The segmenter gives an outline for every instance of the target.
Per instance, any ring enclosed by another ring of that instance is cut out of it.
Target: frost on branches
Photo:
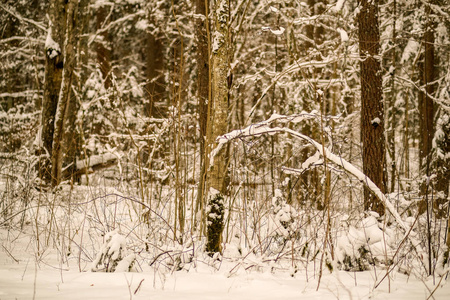
[[[91,270],[94,272],[124,272],[131,271],[135,261],[135,253],[128,254],[126,246],[126,239],[124,235],[119,234],[117,229],[113,231],[106,234],[105,238],[105,242],[102,246],[100,251],[93,262]]]

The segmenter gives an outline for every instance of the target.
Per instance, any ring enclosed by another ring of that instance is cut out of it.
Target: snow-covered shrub
[[[100,251],[93,262],[91,270],[94,272],[102,271],[107,272],[124,272],[131,271],[134,264],[136,258],[134,253],[128,254],[128,251],[126,247],[126,239],[124,235],[119,234],[117,229],[113,231],[106,234],[105,238],[105,242],[102,246]]]
[[[283,196],[281,190],[277,189],[275,191],[275,195],[272,200],[273,211],[275,227],[275,234],[284,238],[285,239],[291,239],[297,236],[298,228],[298,224],[297,220],[298,214],[296,210],[292,206],[288,204],[286,200]]]
[[[336,252],[336,259],[340,268],[347,271],[363,271],[369,269],[370,265],[375,265],[379,263],[391,264],[388,258],[391,258],[394,252],[395,242],[395,237],[393,231],[379,223],[377,219],[377,214],[372,212],[369,216],[359,221],[354,225],[345,225],[342,231],[338,234]]]

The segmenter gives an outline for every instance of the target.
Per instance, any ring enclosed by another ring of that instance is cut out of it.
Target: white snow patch
[[[372,125],[376,124],[380,124],[381,122],[380,118],[376,117],[377,118],[374,118],[371,122]]]
[[[106,154],[98,155],[93,155],[89,157],[86,159],[77,160],[76,165],[77,169],[80,170],[86,167],[86,166],[90,167],[103,163],[114,160],[118,158],[118,156],[112,153],[104,153]]]
[[[280,29],[276,29],[274,30],[270,29],[271,32],[276,35],[281,35],[285,32],[285,28],[283,27],[278,28]]]
[[[143,20],[139,20],[135,25],[135,27],[136,29],[145,30],[149,27],[149,24],[147,20],[145,19],[141,19]]]
[[[409,40],[403,52],[400,62],[403,63],[408,60],[410,59],[411,55],[412,55],[417,52],[419,45],[416,40]]]
[[[57,56],[61,54],[61,49],[59,44],[53,40],[52,35],[52,28],[51,23],[50,25],[45,43],[45,47],[47,54],[47,55],[50,59],[54,59]]]
[[[224,38],[223,34],[217,31],[215,31],[213,35],[213,42],[212,49],[213,53],[217,53],[217,52],[221,46],[222,46],[224,42]]]
[[[342,10],[343,5],[345,1],[346,0],[339,0],[335,3],[337,4],[333,7],[333,11],[335,12],[338,12]]]
[[[219,194],[221,194],[219,193],[221,192],[216,189],[212,187],[210,187],[209,192],[209,196],[212,198]]]
[[[280,11],[279,10],[273,6],[271,6],[269,7],[270,11],[271,11],[276,13]]]
[[[337,30],[340,34],[342,44],[343,43],[347,42],[349,39],[349,37],[347,33],[344,29],[338,28]]]

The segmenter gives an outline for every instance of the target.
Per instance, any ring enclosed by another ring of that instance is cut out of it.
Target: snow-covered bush
[[[283,196],[281,190],[277,189],[275,191],[275,195],[272,200],[273,211],[275,227],[275,234],[284,238],[285,239],[291,239],[297,236],[298,228],[298,224],[297,220],[298,214],[296,210],[292,206],[288,204],[286,200]]]
[[[136,258],[134,253],[128,254],[128,251],[126,247],[126,239],[124,235],[119,234],[117,229],[113,231],[106,234],[105,238],[105,242],[102,247],[100,251],[93,262],[91,270],[94,272],[100,271],[109,272],[124,272],[131,271],[134,264]]]
[[[347,271],[363,271],[369,269],[370,265],[374,265],[381,263],[390,264],[391,262],[385,258],[391,258],[395,251],[395,237],[393,231],[378,222],[376,213],[371,212],[371,214],[358,222],[354,225],[348,224],[343,226],[343,230],[338,234],[336,252],[336,259],[340,268]]]

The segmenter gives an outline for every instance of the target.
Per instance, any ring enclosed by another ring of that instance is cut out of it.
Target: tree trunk
[[[74,120],[74,118],[68,118],[69,107],[73,74],[75,62],[75,49],[74,29],[76,22],[78,0],[63,1],[67,4],[64,5],[66,15],[64,48],[63,55],[63,60],[64,66],[62,74],[61,87],[57,107],[54,126],[55,126],[53,139],[52,152],[52,186],[56,186],[60,183],[62,175],[63,153],[63,144],[68,144],[65,128],[68,119]],[[74,124],[69,124],[68,129],[74,130]],[[71,113],[76,114],[72,107]],[[70,160],[74,161],[74,157]]]
[[[84,85],[88,77],[88,61],[89,57],[88,52],[89,51],[88,47],[89,25],[90,9],[89,0],[80,0],[78,6],[77,24],[78,24],[76,29],[78,37],[77,40],[77,58],[76,69],[79,74],[76,78],[77,86],[78,91],[81,92]]]
[[[395,82],[396,70],[397,67],[396,50],[397,43],[396,38],[396,0],[394,0],[393,4],[392,45],[393,43],[392,52],[392,59],[390,69],[390,85],[391,89],[388,95],[388,101],[385,102],[387,124],[385,125],[386,129],[386,137],[387,151],[389,159],[390,166],[390,177],[389,184],[390,182],[389,192],[393,193],[395,189],[396,175],[396,144],[395,146],[396,135],[395,131],[397,122],[396,121],[397,109],[395,105],[397,94]]]
[[[208,121],[210,125],[211,134],[207,144],[213,147],[216,146],[215,139],[219,136],[225,134],[227,130],[228,108],[228,38],[229,5],[227,0],[221,0],[217,2],[217,7],[215,15],[215,29],[212,53],[213,73],[213,100],[211,109],[209,112]],[[208,222],[206,251],[211,254],[221,251],[221,237],[223,229],[224,205],[224,194],[226,191],[225,181],[226,175],[226,147],[224,147],[215,157],[208,174],[208,185],[209,189],[207,215]]]
[[[382,82],[380,60],[379,56],[380,44],[380,36],[378,22],[378,0],[360,0],[360,12],[357,17],[359,29],[359,46],[361,59],[360,63],[361,79],[361,136],[362,148],[363,170],[364,174],[372,180],[380,189],[384,194],[386,185],[385,174],[386,167],[385,152],[384,121],[384,115],[382,97]],[[366,188],[364,188],[364,209],[367,211],[374,211],[383,216],[385,208],[382,203]]]
[[[434,94],[434,84],[432,83],[435,79],[435,53],[434,44],[435,40],[434,33],[435,25],[433,21],[428,20],[426,25],[425,32],[423,37],[425,50],[423,56],[423,63],[419,64],[420,80],[420,85],[425,87],[425,92],[419,92],[419,119],[420,133],[419,156],[420,168],[423,170],[429,167],[430,159],[431,159],[430,155],[432,147],[432,142],[434,134],[434,126],[433,122],[434,114],[434,106],[433,101],[430,96]],[[430,7],[427,5],[425,9],[427,16],[430,12]],[[429,175],[429,170],[426,170],[427,175]]]
[[[44,95],[42,109],[42,121],[41,136],[42,146],[39,151],[41,155],[46,156],[40,161],[39,177],[47,183],[52,181],[51,160],[54,131],[55,115],[57,108],[61,86],[62,72],[64,65],[62,47],[64,42],[65,24],[65,12],[64,1],[60,0],[54,0],[50,2],[49,14],[50,22],[49,29],[45,46],[46,57],[45,66]]]
[[[204,186],[206,171],[205,161],[206,161],[205,153],[207,130],[207,122],[208,106],[210,95],[210,81],[209,58],[209,52],[208,48],[210,44],[208,37],[208,28],[209,24],[207,18],[207,7],[209,7],[209,0],[196,0],[196,15],[198,16],[196,19],[195,28],[197,51],[196,55],[197,67],[197,92],[199,116],[200,138],[200,174],[197,198],[196,212],[203,209],[203,200]]]
[[[96,40],[96,45],[97,61],[104,81],[104,85],[105,89],[111,88],[111,64],[110,66],[111,59],[110,38],[109,40],[108,29],[100,33]],[[96,26],[98,31],[106,27],[106,24],[110,21],[107,19],[108,13],[108,6],[100,6],[97,11]]]
[[[166,114],[155,104],[159,104],[165,100],[165,92],[164,67],[164,51],[163,36],[159,28],[151,27],[148,34],[147,38],[146,61],[146,75],[147,79],[146,92],[148,99],[144,108],[145,116],[160,118]],[[151,11],[149,13],[150,24],[154,24],[156,23]]]

